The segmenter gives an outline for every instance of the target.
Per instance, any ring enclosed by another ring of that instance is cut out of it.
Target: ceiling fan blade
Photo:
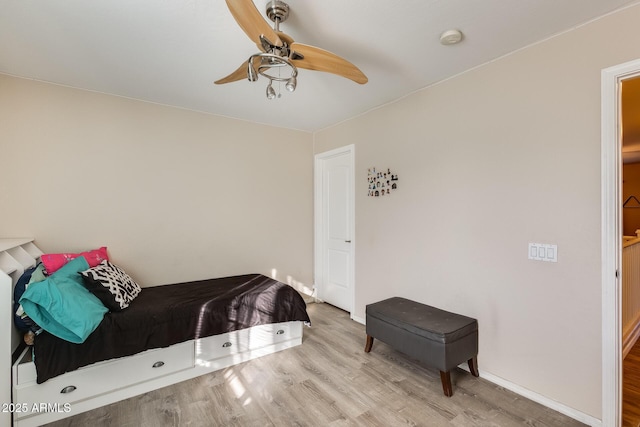
[[[352,80],[360,84],[364,84],[368,82],[368,78],[358,67],[346,60],[328,51],[312,46],[294,42],[290,44],[290,49],[296,53],[303,55],[303,59],[294,59],[293,62],[299,68],[332,73]]]
[[[282,42],[274,30],[261,15],[252,0],[226,0],[227,5],[231,13],[241,28],[251,40],[255,42],[259,48],[262,48],[260,37],[262,35],[270,41],[273,45],[282,46]]]
[[[216,84],[224,84],[233,82],[248,78],[248,60],[242,64],[239,68],[229,75],[214,82]],[[260,62],[260,58],[255,57],[253,61],[254,68],[258,69],[257,68]]]
[[[294,40],[288,35],[282,32],[277,32],[277,34],[282,41],[286,43],[290,46],[294,43]]]

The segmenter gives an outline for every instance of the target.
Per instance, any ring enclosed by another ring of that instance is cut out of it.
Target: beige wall
[[[600,72],[604,68],[640,57],[640,7],[634,7],[521,51],[324,131],[311,135],[4,76],[0,76],[0,236],[34,236],[45,251],[80,250],[107,244],[113,257],[145,285],[256,271],[269,274],[276,268],[278,279],[310,285],[312,278],[312,154],[348,144],[356,144],[356,317],[363,318],[365,304],[396,294],[479,318],[480,328],[480,369],[592,416],[601,417],[600,158]],[[366,170],[371,167],[389,168],[399,175],[399,189],[386,198],[366,197]],[[528,261],[527,242],[557,243],[559,263]]]
[[[271,275],[302,288],[311,284],[313,275],[312,174],[312,134],[280,129],[117,97],[83,91],[0,75],[0,237],[31,236],[46,251],[78,251],[106,245],[112,258],[145,286],[212,277],[258,272]]]
[[[395,294],[479,318],[480,329],[479,369],[597,418],[601,418],[601,386],[600,111],[601,69],[640,57],[640,7],[634,7],[528,48],[314,135],[314,153],[349,144],[356,144],[356,274],[355,317],[364,318],[365,305]],[[366,197],[367,167],[391,168],[399,177],[399,189],[383,199]],[[527,260],[528,242],[558,244],[558,264]]]

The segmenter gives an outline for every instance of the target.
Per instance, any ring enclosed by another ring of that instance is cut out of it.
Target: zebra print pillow
[[[107,260],[104,260],[98,265],[80,273],[83,276],[85,287],[92,293],[111,311],[120,311],[128,307],[129,305],[140,292],[141,288],[133,279],[120,268]]]

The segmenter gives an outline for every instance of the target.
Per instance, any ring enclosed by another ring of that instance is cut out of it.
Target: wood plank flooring
[[[443,395],[439,372],[425,367],[376,340],[371,353],[364,353],[365,335],[364,326],[349,319],[348,313],[326,304],[310,304],[308,308],[313,327],[304,329],[304,338],[301,346],[264,357],[49,424],[50,427],[93,426],[143,427],[172,426],[375,426],[410,426],[449,427],[472,426],[492,427],[527,426],[543,427],[560,426],[564,427],[585,426],[579,422],[461,370],[452,371],[454,394],[450,399]]]
[[[640,424],[640,339],[634,345],[623,362],[623,397],[622,420],[622,427],[638,427]]]

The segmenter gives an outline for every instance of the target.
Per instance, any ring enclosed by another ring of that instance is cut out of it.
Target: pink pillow
[[[47,254],[41,255],[41,260],[48,275],[52,274],[71,260],[80,256],[83,256],[91,268],[98,265],[104,260],[108,260],[107,247],[100,247],[102,248],[80,253],[69,253]]]

